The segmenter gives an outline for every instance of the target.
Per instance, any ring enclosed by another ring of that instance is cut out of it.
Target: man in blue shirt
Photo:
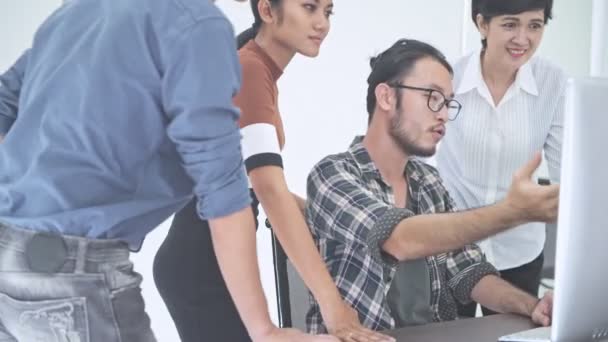
[[[239,113],[231,101],[241,82],[232,26],[210,0],[71,0],[54,12],[37,31],[32,46],[0,79],[0,194],[0,341],[155,341],[140,293],[141,276],[133,271],[128,250],[139,250],[145,235],[196,195],[200,217],[209,220],[218,259],[230,291],[253,340],[306,340],[313,339],[297,332],[277,329],[270,321],[256,265],[254,227],[240,147],[240,136],[237,124]],[[229,250],[239,250],[238,258]],[[315,339],[332,340],[329,336]]]

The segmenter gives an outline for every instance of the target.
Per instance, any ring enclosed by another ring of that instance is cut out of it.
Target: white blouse
[[[535,153],[543,149],[552,182],[559,182],[562,134],[564,97],[567,78],[563,71],[546,60],[534,57],[519,69],[514,82],[507,91],[499,104],[495,105],[481,72],[480,50],[459,60],[454,66],[454,86],[457,100],[464,106],[456,120],[448,123],[446,134],[438,150],[437,165],[449,191],[460,209],[474,208],[492,204],[505,197],[511,183],[514,172],[531,159]],[[531,223],[520,226],[479,242],[489,261],[500,270],[515,268],[530,262],[540,255],[545,243],[545,224]]]

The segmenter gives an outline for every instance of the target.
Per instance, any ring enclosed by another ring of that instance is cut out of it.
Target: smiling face
[[[491,64],[503,69],[507,69],[516,70],[528,61],[535,53],[542,39],[545,26],[545,19],[544,12],[542,9],[523,12],[518,14],[503,15],[494,17],[486,22],[481,15],[477,15],[477,21],[480,33],[487,39],[487,45],[484,56]]]
[[[315,57],[319,54],[320,48],[330,29],[330,17],[333,13],[333,0],[284,0],[272,11],[276,11],[276,17],[281,19],[272,24],[272,34],[274,39],[280,44],[296,52],[309,57]]]
[[[437,144],[445,134],[445,124],[448,119],[448,110],[446,105],[438,112],[433,111],[428,107],[429,96],[435,96],[428,91],[409,89],[395,89],[396,93],[400,98],[390,116],[389,134],[397,145],[408,155],[426,157],[435,155]],[[432,89],[440,92],[450,99],[453,97],[452,79],[450,73],[442,64],[435,60],[427,57],[417,61],[411,73],[398,83],[409,86]]]

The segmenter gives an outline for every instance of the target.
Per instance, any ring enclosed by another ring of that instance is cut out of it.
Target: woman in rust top
[[[251,2],[255,20],[254,25],[238,37],[239,56],[242,67],[242,89],[235,98],[236,105],[241,108],[242,148],[246,167],[252,188],[253,210],[257,214],[258,199],[262,205],[283,248],[308,287],[320,304],[323,317],[331,333],[348,341],[391,341],[392,339],[363,328],[355,311],[343,301],[314,244],[302,213],[305,201],[290,192],[285,181],[281,152],[285,139],[281,117],[278,108],[277,80],[296,53],[311,57],[317,56],[321,45],[329,30],[333,4],[332,0],[263,0]],[[154,268],[156,284],[174,320],[183,341],[247,341],[248,336],[224,283],[213,252],[207,222],[200,220],[196,214],[195,206],[206,204],[192,202],[176,215],[168,235],[156,256]]]

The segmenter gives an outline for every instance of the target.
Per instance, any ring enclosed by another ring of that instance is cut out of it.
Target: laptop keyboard
[[[520,332],[513,334],[504,336],[499,339],[500,342],[550,342],[551,334],[551,327],[542,327]]]

